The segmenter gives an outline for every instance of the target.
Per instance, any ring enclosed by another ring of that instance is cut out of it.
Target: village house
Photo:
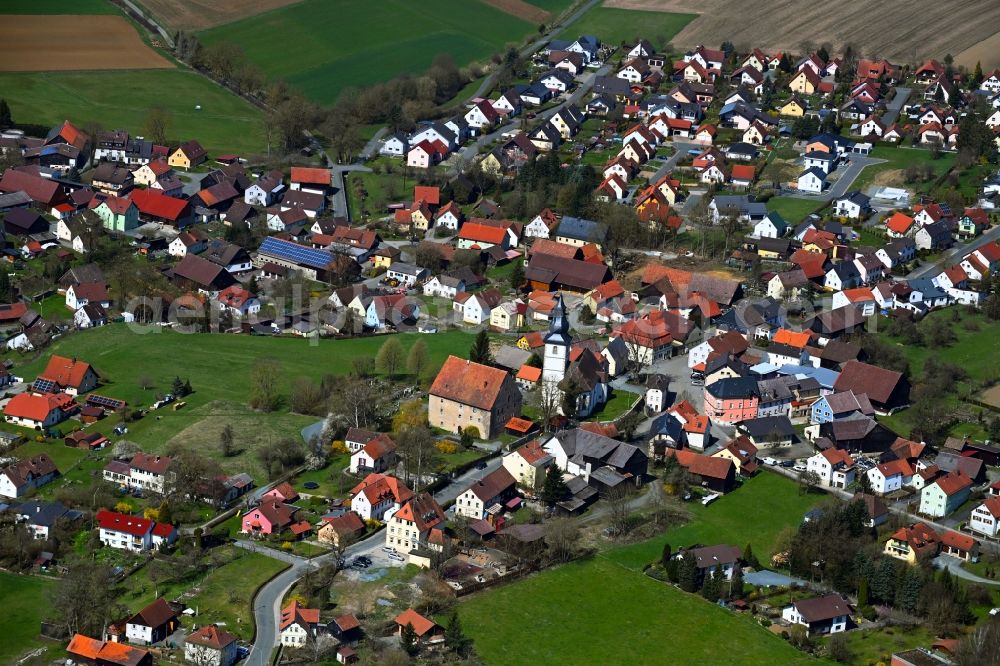
[[[538,491],[543,485],[547,467],[553,462],[553,459],[536,439],[503,456],[502,466],[513,476],[518,486],[529,491]]]
[[[908,526],[901,527],[886,540],[883,549],[884,554],[914,565],[920,562],[932,559],[940,553],[951,555],[967,561],[975,562],[978,558],[979,544],[973,537],[949,530],[939,533],[924,523],[919,522]]]
[[[368,472],[381,473],[391,468],[395,463],[397,459],[395,442],[385,434],[380,433],[351,455],[349,469],[352,474],[359,474]]]
[[[516,492],[516,480],[506,468],[502,466],[481,479],[472,483],[467,489],[458,495],[455,505],[455,513],[469,518],[473,520],[486,520],[491,521],[507,508],[515,508],[520,502]]]
[[[428,493],[421,493],[414,496],[388,518],[386,530],[386,545],[406,553],[419,549],[442,550],[446,538],[443,529],[446,518],[443,510],[434,498]]]
[[[394,618],[396,626],[395,635],[402,636],[403,631],[408,627],[413,630],[419,645],[431,645],[443,643],[445,639],[444,628],[421,615],[412,609],[408,609]]]
[[[949,515],[960,507],[969,497],[973,483],[972,479],[958,471],[943,475],[920,490],[920,502],[918,511],[923,515],[939,518]]]
[[[207,151],[196,141],[192,140],[181,145],[170,154],[167,161],[170,167],[188,170],[201,164],[207,160]]]
[[[220,628],[215,623],[203,626],[187,635],[185,639],[184,652],[185,661],[206,666],[232,666],[238,659],[238,648],[237,637]]]
[[[113,548],[139,552],[174,544],[178,537],[178,530],[169,524],[158,523],[139,516],[133,516],[105,510],[100,510],[95,517],[99,531],[99,539],[102,544]]]
[[[16,498],[21,497],[54,480],[60,473],[55,464],[47,454],[41,453],[9,464],[0,469],[0,497]]]
[[[297,600],[293,600],[290,604],[281,610],[279,625],[279,641],[282,646],[292,648],[303,648],[309,643],[311,639],[315,639],[321,627],[320,620],[320,611],[316,609],[305,608]]]
[[[457,433],[470,426],[475,428],[480,438],[492,438],[501,430],[510,418],[519,414],[521,405],[521,395],[513,378],[506,371],[475,363],[450,355],[443,365],[429,391],[428,419],[431,426]]]
[[[153,657],[149,651],[111,640],[99,640],[77,633],[73,637],[67,646],[66,651],[76,663],[96,664],[102,666],[153,666]]]
[[[365,533],[366,527],[361,517],[355,511],[349,511],[339,516],[331,517],[324,517],[317,533],[318,542],[331,545],[337,548],[344,548]]]
[[[845,598],[838,594],[829,594],[821,597],[795,601],[782,609],[782,619],[788,623],[801,625],[805,627],[807,636],[815,636],[844,632],[852,626],[850,618],[852,611],[851,607]]]
[[[296,507],[274,499],[265,499],[256,507],[244,513],[241,519],[241,532],[255,536],[261,536],[281,533],[293,524],[296,511]]]
[[[544,450],[553,457],[553,464],[570,475],[582,477],[585,482],[600,489],[614,487],[624,483],[640,485],[645,481],[648,465],[648,455],[636,447],[581,428],[571,430],[558,432],[544,444]]]
[[[160,597],[126,620],[125,629],[125,635],[129,643],[141,645],[152,645],[163,641],[179,627],[179,612],[167,602],[164,598]]]
[[[68,393],[60,392],[58,393],[20,393],[11,398],[4,407],[3,414],[8,422],[28,428],[39,430],[44,430],[65,420],[78,411],[79,406]]]
[[[385,516],[390,512],[394,512],[413,497],[413,492],[401,481],[393,476],[376,473],[369,473],[364,480],[351,489],[351,509],[365,520],[385,520]]]
[[[1000,534],[1000,496],[990,496],[983,502],[974,508],[970,515],[968,525],[971,530],[986,537],[995,538]]]
[[[840,449],[830,448],[816,454],[807,459],[807,470],[814,473],[819,477],[821,485],[826,487],[845,488],[852,484],[855,479],[855,472],[854,461],[848,453]]]

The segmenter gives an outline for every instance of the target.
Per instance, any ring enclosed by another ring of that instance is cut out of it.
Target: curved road
[[[305,559],[252,543],[238,542],[239,547],[265,554],[290,563],[292,565],[262,587],[254,598],[253,609],[255,624],[255,638],[249,654],[245,662],[246,666],[268,666],[272,652],[276,646],[281,603],[293,585],[310,570],[315,570],[335,561],[336,554],[332,552],[312,559]],[[452,501],[468,486],[500,467],[502,461],[499,456],[488,461],[484,469],[472,469],[453,480],[433,496],[441,504]],[[384,543],[384,533],[379,531],[345,549],[343,557],[347,559],[377,551]]]

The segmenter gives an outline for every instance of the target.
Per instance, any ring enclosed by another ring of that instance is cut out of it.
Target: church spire
[[[568,346],[570,343],[569,324],[561,292],[557,297],[556,304],[552,311],[550,318],[549,333],[545,336],[544,341],[547,344],[563,344]]]

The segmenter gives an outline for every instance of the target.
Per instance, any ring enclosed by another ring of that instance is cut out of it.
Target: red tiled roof
[[[471,240],[477,242],[486,242],[494,244],[501,244],[506,234],[506,229],[499,227],[493,227],[477,223],[469,222],[462,226],[459,237],[464,240]]]
[[[45,369],[38,377],[51,380],[61,387],[79,388],[83,382],[91,366],[85,362],[56,355],[52,355]],[[77,286],[73,286],[76,292]]]
[[[508,376],[504,370],[479,364],[450,355],[439,372],[430,390],[430,395],[466,404],[479,409],[492,410]]]
[[[396,616],[395,621],[399,626],[404,627],[410,625],[418,637],[422,637],[438,627],[437,624],[421,615],[410,608]]]
[[[314,625],[319,623],[319,609],[311,609],[302,607],[295,599],[287,606],[281,610],[281,616],[279,629],[283,630],[294,623],[305,625]]]
[[[291,171],[291,183],[310,184],[329,186],[331,183],[331,172],[327,169],[323,168],[301,167],[292,166]]]
[[[151,189],[144,190],[137,189],[130,192],[130,198],[142,214],[164,219],[175,221],[179,219],[189,206],[187,201],[168,196]]]
[[[887,228],[897,234],[903,234],[907,232],[914,223],[914,219],[911,217],[897,211],[887,220],[886,225]]]
[[[214,624],[204,626],[188,635],[185,642],[204,646],[218,650],[222,649],[236,641],[237,637],[221,629]]]
[[[414,202],[418,202],[422,201],[430,205],[437,206],[440,202],[440,189],[435,186],[418,186],[420,185],[414,187],[414,194],[413,198]]]
[[[124,533],[140,537],[150,533],[153,523],[151,520],[138,516],[133,516],[105,510],[102,510],[97,513],[95,518],[100,528],[112,531]]]
[[[4,415],[43,422],[50,413],[57,410],[69,411],[75,403],[70,395],[59,393],[39,395],[31,393],[20,393],[9,400],[4,409]]]
[[[515,379],[523,380],[534,383],[541,379],[542,369],[540,368],[524,364],[520,367]]]

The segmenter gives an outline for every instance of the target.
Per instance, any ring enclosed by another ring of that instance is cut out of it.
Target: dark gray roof
[[[568,216],[564,216],[561,220],[557,231],[557,235],[587,242],[603,243],[607,239],[608,230],[606,226],[594,221]]]
[[[738,426],[753,438],[763,437],[765,438],[777,434],[785,437],[794,436],[795,430],[788,417],[783,416],[768,416],[744,421]]]

